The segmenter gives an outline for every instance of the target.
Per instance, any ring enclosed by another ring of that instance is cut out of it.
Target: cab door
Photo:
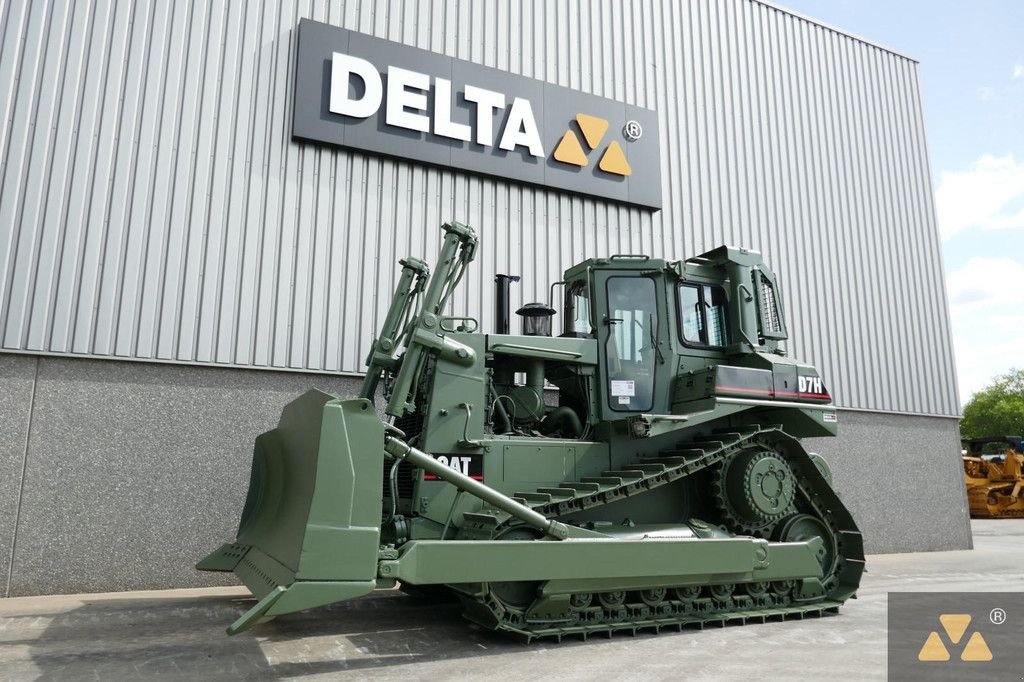
[[[659,314],[663,308],[658,303],[658,278],[635,271],[610,271],[598,273],[595,279],[595,296],[601,387],[602,412],[607,420],[621,419],[632,413],[649,412],[654,409],[658,368],[665,360],[659,343],[666,323]]]

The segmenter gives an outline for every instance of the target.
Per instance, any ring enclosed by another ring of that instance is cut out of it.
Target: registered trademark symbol
[[[992,624],[996,625],[1000,625],[1005,623],[1007,616],[1006,612],[1002,608],[998,608],[998,607],[991,610],[989,617]]]
[[[642,125],[637,120],[631,120],[626,122],[623,128],[623,136],[630,141],[635,141],[640,139],[643,133]]]

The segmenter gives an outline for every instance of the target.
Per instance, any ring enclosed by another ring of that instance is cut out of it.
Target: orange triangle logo
[[[557,160],[564,163],[581,167],[587,166],[587,158],[578,139],[572,130],[568,130],[563,136],[553,153],[553,157]]]
[[[993,657],[992,653],[982,636],[979,632],[974,632],[968,641],[960,657],[962,661],[990,661]]]
[[[937,632],[932,631],[929,635],[925,643],[922,647],[918,655],[918,661],[948,661],[950,657]]]
[[[600,160],[598,166],[602,170],[606,172],[623,176],[631,176],[631,168],[626,159],[621,147],[618,142],[613,140],[609,145]]]
[[[963,635],[971,621],[971,615],[967,614],[942,614],[939,618],[942,625],[951,642],[955,644],[959,643]]]
[[[586,142],[590,149],[595,149],[598,145],[603,137],[609,126],[608,121],[597,117],[581,113],[576,114],[576,120],[584,136]]]
[[[993,655],[981,633],[976,631],[969,638],[960,655],[960,660],[968,662],[984,662],[993,660]],[[973,618],[968,614],[943,614],[938,617],[945,632],[952,644],[959,644]],[[918,654],[918,661],[950,661],[950,655],[938,632],[932,630]]]

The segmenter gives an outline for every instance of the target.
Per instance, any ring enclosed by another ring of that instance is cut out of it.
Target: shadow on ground
[[[16,638],[0,638],[0,650],[26,646],[28,657],[0,656],[0,662],[15,678],[62,679],[280,679],[308,675],[377,669],[442,660],[463,659],[526,650],[525,643],[475,627],[463,619],[457,602],[433,603],[390,590],[359,599],[305,612],[283,616],[237,636],[227,637],[223,628],[253,604],[251,600],[232,596],[219,596],[82,599],[82,605],[66,611],[20,615],[0,619],[0,631]],[[584,642],[564,642],[561,647],[581,646]],[[395,670],[395,676],[409,676],[413,672]]]

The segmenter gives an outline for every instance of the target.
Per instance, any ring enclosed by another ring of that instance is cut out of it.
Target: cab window
[[[648,410],[652,408],[657,350],[658,321],[656,289],[654,279],[633,276],[629,277],[610,277],[607,282],[608,305],[607,316],[609,331],[605,346],[607,369],[607,393],[611,409],[619,411]]]
[[[585,281],[576,281],[567,287],[565,297],[565,313],[563,319],[563,335],[571,337],[590,337],[593,330],[591,319],[589,289]]]
[[[682,283],[678,288],[678,303],[681,335],[685,343],[692,346],[721,347],[729,344],[726,316],[726,294],[722,287],[713,285],[692,283]]]

